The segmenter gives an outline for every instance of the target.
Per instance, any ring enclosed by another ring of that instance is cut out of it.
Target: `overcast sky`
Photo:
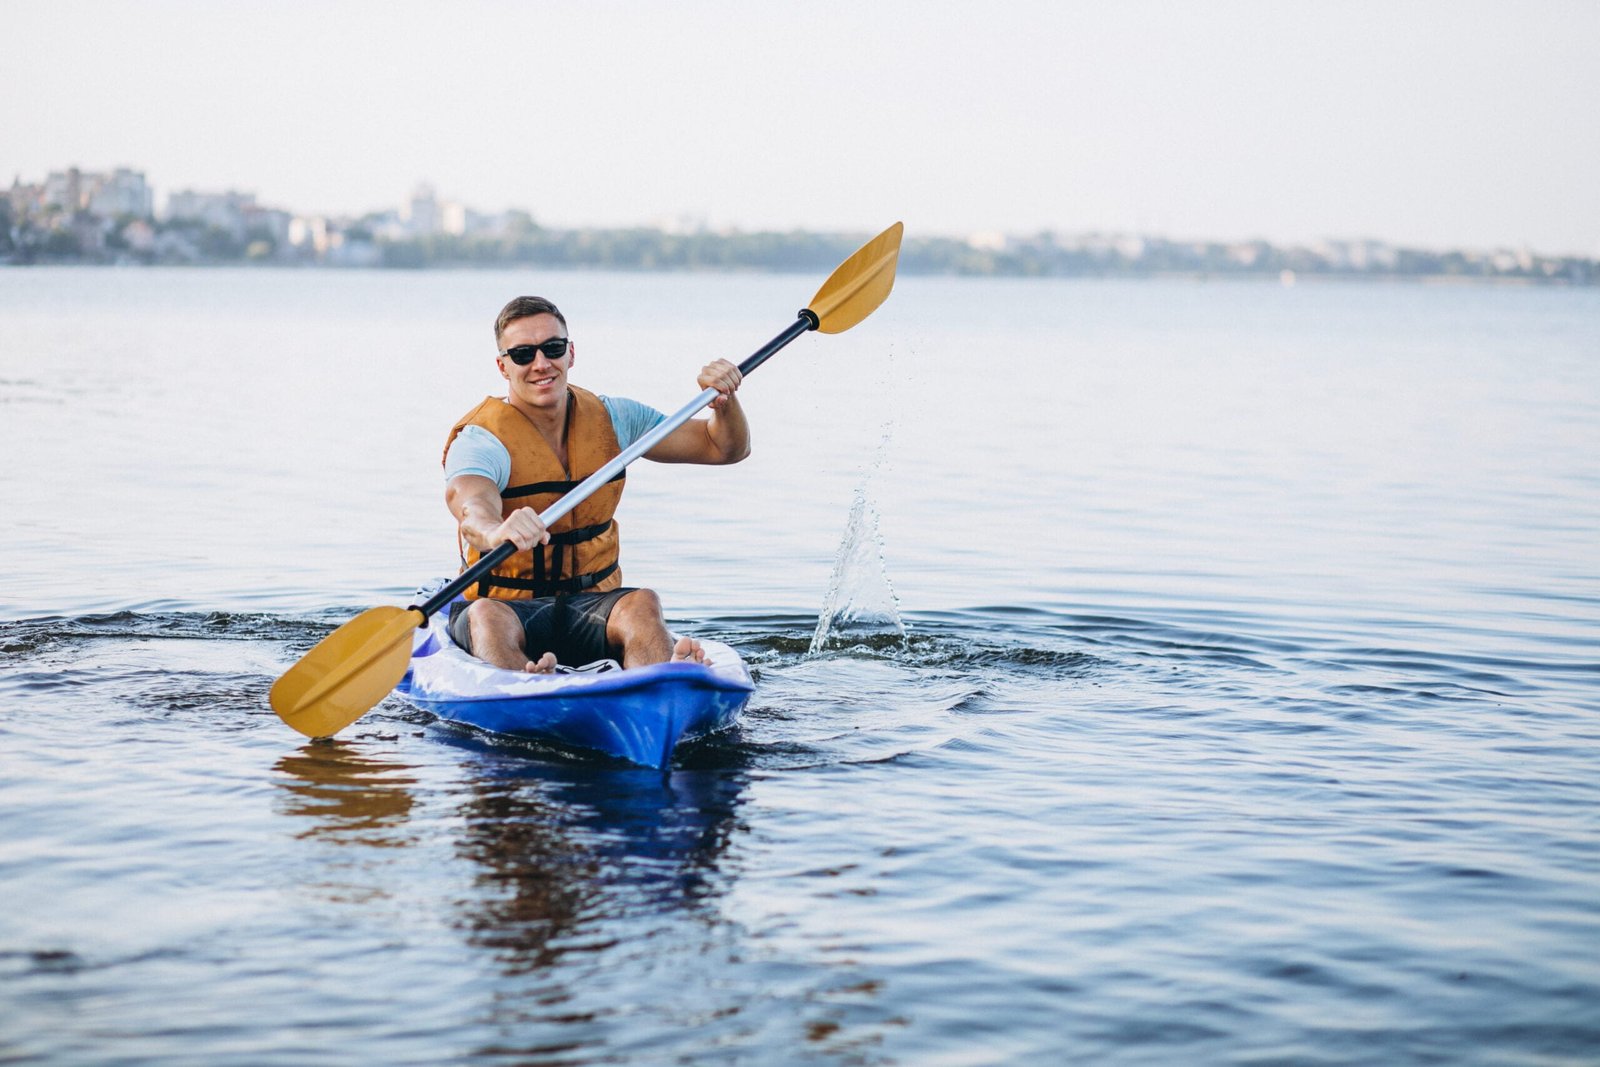
[[[911,234],[1104,230],[1214,239],[1368,237],[1430,247],[1526,246],[1545,253],[1600,253],[1600,2],[1112,2],[729,2],[373,3],[0,0],[7,45],[0,67],[0,179],[35,181],[64,166],[143,168],[157,190],[239,188],[294,212],[355,213],[398,205],[419,181],[482,211],[524,207],[546,225],[617,225],[696,217],[715,225],[869,231],[903,218]]]

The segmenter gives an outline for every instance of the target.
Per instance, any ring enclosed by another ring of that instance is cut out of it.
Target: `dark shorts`
[[[617,601],[634,590],[629,587],[601,593],[582,593],[529,600],[500,601],[516,612],[523,625],[525,649],[530,659],[536,660],[546,651],[554,652],[560,665],[578,667],[606,658],[621,659],[621,649],[610,648],[606,634],[608,618]],[[451,606],[449,633],[456,643],[470,653],[472,649],[466,610],[469,602],[459,601]]]

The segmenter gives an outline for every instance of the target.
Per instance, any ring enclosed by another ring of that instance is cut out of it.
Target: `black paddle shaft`
[[[449,583],[435,593],[420,605],[412,605],[413,609],[420,611],[425,618],[429,617],[440,608],[448,604],[459,594],[475,583],[496,566],[515,553],[517,549],[515,543],[509,540],[502,543]]]
[[[820,324],[818,316],[809,309],[803,309],[798,314],[797,321],[738,365],[742,377],[748,375],[773,355],[804,333],[818,328]]]

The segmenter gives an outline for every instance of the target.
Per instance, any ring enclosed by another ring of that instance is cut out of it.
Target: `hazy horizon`
[[[143,169],[160,196],[181,188],[253,191],[262,203],[303,213],[358,214],[398,206],[420,181],[481,212],[523,208],[548,227],[655,225],[686,218],[717,228],[871,232],[898,218],[919,235],[1133,232],[1185,240],[1291,243],[1369,239],[1418,248],[1527,248],[1551,255],[1600,256],[1600,140],[1588,111],[1600,88],[1592,53],[1600,38],[1600,5],[1342,4],[1302,10],[1243,0],[1205,6],[1137,2],[1102,10],[1028,2],[984,7],[890,3],[866,9],[827,3],[780,9],[704,1],[663,8],[640,3],[227,5],[171,0],[130,7],[82,0],[10,11],[15,48],[0,81],[14,108],[0,146],[0,178],[35,181],[63,167]]]

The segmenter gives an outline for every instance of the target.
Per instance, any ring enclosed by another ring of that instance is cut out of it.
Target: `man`
[[[685,638],[673,642],[654,591],[622,586],[615,510],[625,479],[620,474],[547,530],[537,515],[665,418],[658,410],[624,398],[599,397],[567,382],[576,357],[563,314],[550,302],[539,297],[517,297],[501,311],[495,322],[497,366],[509,385],[506,398],[489,397],[455,424],[445,445],[446,502],[457,521],[465,566],[510,539],[519,550],[454,606],[449,628],[457,643],[481,659],[504,668],[537,673],[611,657],[630,667],[671,660],[706,661],[698,642]],[[719,359],[705,366],[697,379],[701,389],[716,388],[709,418],[686,421],[643,455],[658,462],[724,464],[737,462],[749,455],[750,431],[735,393],[742,378],[736,366]]]

